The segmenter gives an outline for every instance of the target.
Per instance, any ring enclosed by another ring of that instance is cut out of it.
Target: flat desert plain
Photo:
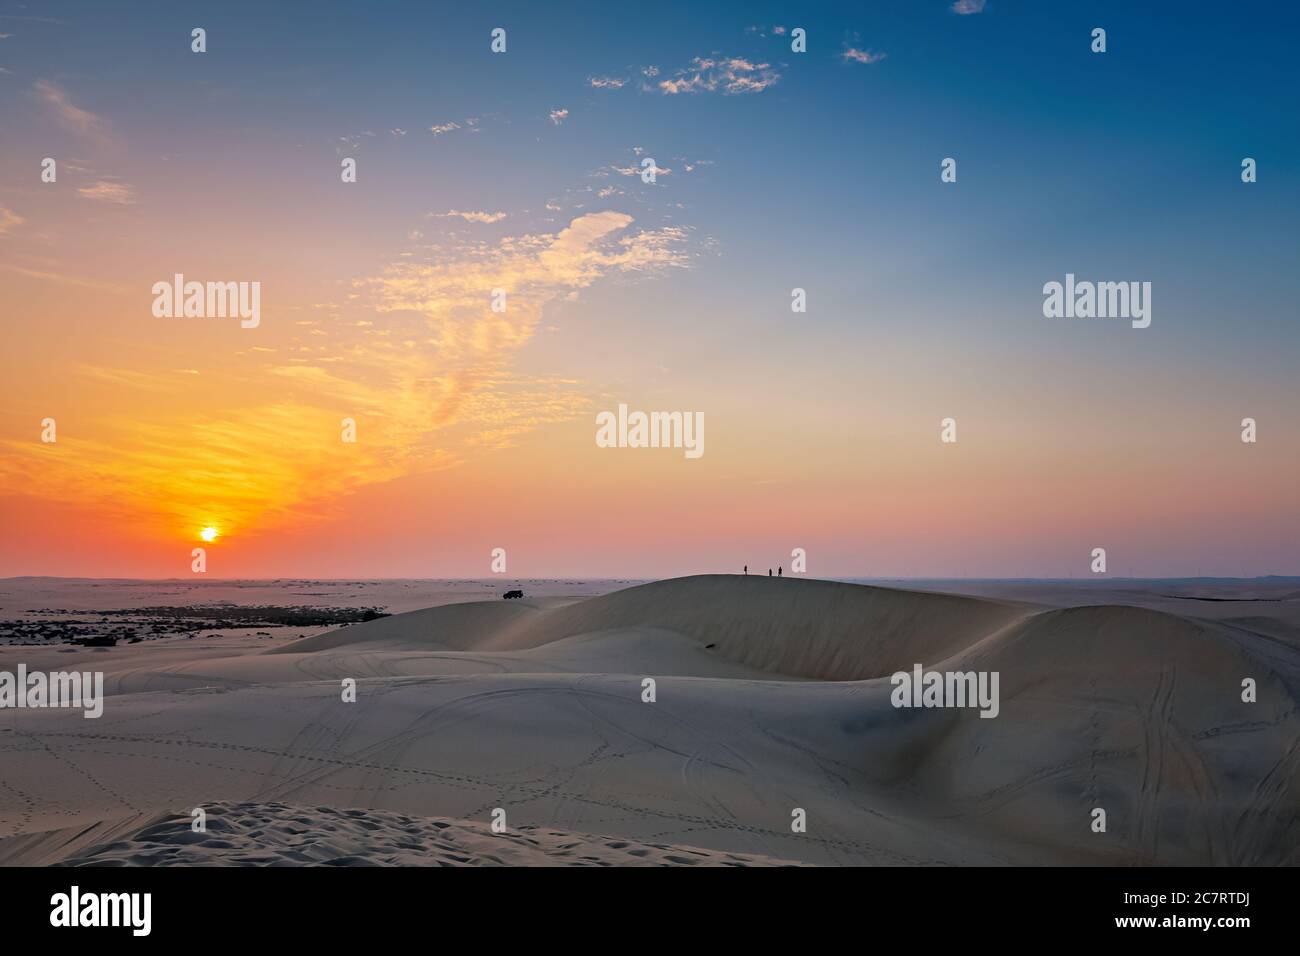
[[[211,640],[164,638],[102,649],[57,645],[0,647],[0,670],[103,671],[106,697],[101,718],[66,709],[0,710],[0,864],[561,865],[1294,864],[1300,861],[1300,591],[1295,584],[1180,585],[944,584],[928,590],[766,576],[707,575],[591,593],[468,601],[409,611],[290,641],[238,634]],[[928,671],[998,673],[999,707],[991,720],[974,708],[899,708],[891,700],[891,675],[920,663]],[[1242,700],[1245,680],[1254,681],[1255,700]]]

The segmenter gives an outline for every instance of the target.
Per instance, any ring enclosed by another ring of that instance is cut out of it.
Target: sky
[[[934,2],[825,4],[25,3],[0,3],[0,576],[190,577],[198,546],[210,577],[486,577],[499,547],[511,576],[651,577],[785,565],[801,547],[811,577],[1093,577],[1093,549],[1104,547],[1111,576],[1300,574],[1300,255],[1295,10],[1278,4]],[[598,446],[596,416],[619,407],[703,415],[705,451]],[[1151,283],[1151,322],[1044,316],[1044,284],[1082,280]],[[178,273],[195,282],[259,282],[260,320],[155,316],[153,287]],[[1242,442],[1242,419],[1256,420],[1256,442]],[[1257,181],[1241,181],[1245,157],[1256,160]],[[1095,27],[1106,29],[1106,52],[1092,52]],[[956,160],[956,182],[941,181],[944,159]],[[206,52],[192,51],[193,29],[206,30]]]

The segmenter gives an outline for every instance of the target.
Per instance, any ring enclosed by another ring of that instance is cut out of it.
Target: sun
[[[219,535],[218,529],[211,527],[205,527],[200,533],[200,538],[206,542],[213,542]]]

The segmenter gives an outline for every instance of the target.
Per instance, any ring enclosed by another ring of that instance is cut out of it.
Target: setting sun
[[[218,536],[218,530],[213,527],[205,527],[200,533],[200,537],[206,542],[213,542]]]

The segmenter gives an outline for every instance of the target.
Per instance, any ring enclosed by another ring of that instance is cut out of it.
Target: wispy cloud
[[[588,83],[592,88],[601,89],[618,89],[623,87],[627,81],[625,78],[612,77],[597,77],[593,76],[588,78]]]
[[[25,219],[6,207],[0,205],[0,235],[3,235],[25,222]]]
[[[569,116],[569,111],[566,107],[559,109],[550,110],[549,117],[550,121],[557,126],[561,124]]]
[[[343,154],[344,149],[351,151],[358,149],[363,143],[366,138],[373,138],[375,134],[371,131],[364,131],[360,133],[348,134],[337,138],[337,142],[343,144],[342,148],[336,146],[336,151],[339,155]]]
[[[102,119],[91,112],[74,105],[68,95],[63,89],[46,80],[38,80],[34,86],[34,91],[37,96],[51,111],[57,121],[67,129],[90,140],[102,142],[108,140],[108,126]]]
[[[24,277],[101,291],[122,292],[122,288],[111,283],[61,274],[45,270],[35,269],[14,265],[2,265],[1,268]]]
[[[625,167],[613,166],[609,166],[609,170],[623,176],[638,176],[642,174],[643,170],[640,166],[629,166]],[[662,176],[671,175],[673,171],[668,167],[660,166],[656,165],[655,170],[657,176]]]
[[[93,200],[115,204],[128,205],[135,202],[135,190],[130,184],[109,180],[99,180],[88,185],[79,188],[78,192],[82,197]]]
[[[458,369],[443,397],[454,404],[453,391],[473,384],[498,369],[504,356],[520,348],[532,336],[545,306],[573,294],[612,274],[647,273],[688,265],[684,247],[686,233],[680,229],[629,231],[634,217],[621,212],[607,211],[579,216],[558,232],[505,237],[492,246],[473,242],[452,250],[440,250],[429,263],[397,262],[380,274],[359,283],[373,295],[379,312],[412,312],[421,315],[441,361]],[[506,289],[509,302],[504,312],[494,312],[488,307],[492,289]]]
[[[985,8],[986,0],[956,0],[951,7],[953,12],[960,15],[980,14]]]
[[[460,122],[450,121],[430,126],[429,130],[435,137],[461,130],[471,133],[481,132],[483,119],[490,118],[494,115],[490,113],[488,117],[469,117]]]
[[[507,214],[503,212],[490,213],[483,211],[462,211],[453,209],[441,214],[436,214],[440,218],[460,218],[468,222],[488,224],[494,223],[506,218]]]
[[[255,369],[222,372],[232,398],[212,414],[199,415],[184,400],[193,390],[193,372],[81,367],[76,374],[142,392],[157,409],[145,422],[133,414],[104,414],[96,424],[95,437],[61,436],[57,463],[38,442],[0,439],[0,484],[12,492],[57,500],[76,500],[172,538],[214,523],[227,535],[303,526],[334,514],[344,496],[367,486],[452,467],[481,452],[510,445],[521,434],[583,414],[592,402],[576,382],[559,377],[522,376],[512,370],[518,352],[536,333],[544,308],[613,275],[643,275],[686,263],[683,230],[631,231],[632,216],[608,212],[576,218],[558,232],[508,237],[493,245],[466,243],[436,250],[432,264],[399,262],[355,284],[369,305],[388,316],[382,328],[341,326],[301,359],[262,348]],[[351,446],[339,442],[340,419],[354,418],[364,439]],[[496,314],[488,306],[490,289],[508,289],[508,309]],[[285,383],[275,399],[264,399],[268,377]]]
[[[877,53],[851,46],[846,46],[841,56],[845,61],[866,64],[873,64],[881,61],[886,58],[886,54],[882,53]]]
[[[706,92],[720,92],[726,95],[731,95],[761,92],[778,82],[780,75],[769,63],[760,63],[737,57],[727,58],[706,58],[696,57],[689,66],[676,72],[672,77],[659,81],[657,88],[666,95]]]

